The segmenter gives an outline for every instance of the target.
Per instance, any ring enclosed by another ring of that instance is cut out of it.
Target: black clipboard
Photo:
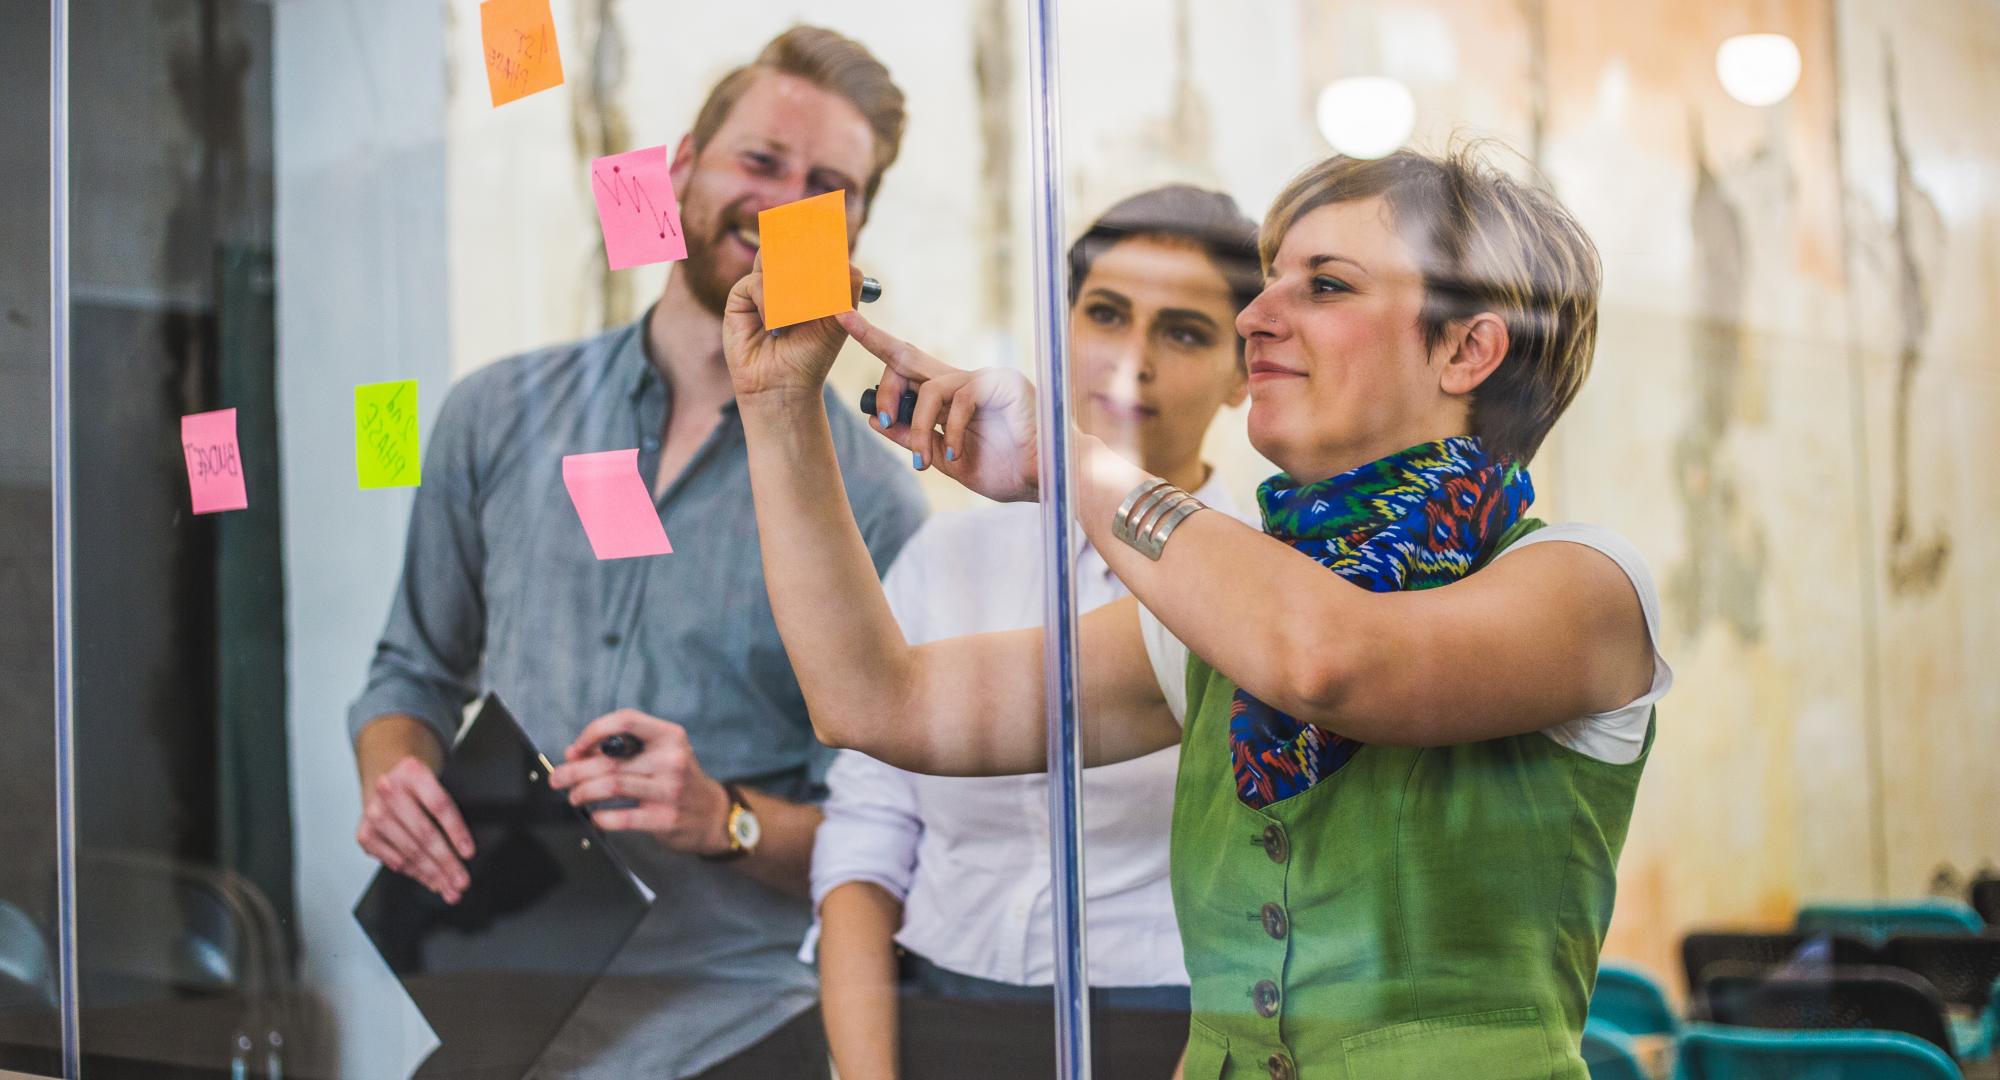
[[[490,693],[448,757],[439,778],[471,831],[476,853],[466,866],[471,881],[457,905],[448,905],[415,880],[385,869],[377,871],[353,914],[441,1042],[414,1075],[425,1080],[519,1078],[527,1073],[650,908],[654,895],[623,864],[588,817],[548,784],[549,765],[495,694]]]

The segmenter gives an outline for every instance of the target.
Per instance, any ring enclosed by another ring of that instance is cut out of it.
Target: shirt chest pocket
[[[1478,1077],[1484,1080],[1548,1080],[1552,1067],[1549,1047],[1538,1008],[1532,1006],[1417,1020],[1364,1032],[1342,1040],[1347,1075],[1358,1080],[1398,1077]]]

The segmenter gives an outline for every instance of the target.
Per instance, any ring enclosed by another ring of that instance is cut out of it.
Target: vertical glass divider
[[[73,710],[74,706],[70,492],[70,439],[68,417],[70,333],[69,226],[67,0],[50,0],[50,236],[49,243],[51,354],[51,505],[53,568],[53,629],[57,886],[57,957],[63,1077],[74,1080],[80,1076],[79,1017],[75,907],[75,876]]]
[[[1067,313],[1067,267],[1062,248],[1064,233],[1055,0],[1028,0],[1031,134],[1039,427],[1038,462],[1043,533],[1046,716],[1048,720],[1048,758],[1056,1025],[1056,1075],[1062,1080],[1086,1080],[1091,1074],[1085,947],[1078,707],[1079,658],[1073,574],[1071,461]]]

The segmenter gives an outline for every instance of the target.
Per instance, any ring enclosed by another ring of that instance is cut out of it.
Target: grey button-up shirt
[[[462,380],[447,397],[432,433],[410,522],[402,577],[363,692],[349,710],[350,735],[386,713],[407,712],[428,721],[449,746],[467,702],[484,690],[497,691],[541,750],[554,758],[590,720],[616,708],[632,707],[684,725],[701,765],[709,774],[794,800],[819,800],[830,752],[816,742],[766,595],[741,421],[732,401],[714,432],[656,503],[674,551],[659,557],[596,561],[563,482],[560,461],[568,454],[638,447],[640,472],[651,488],[669,403],[666,384],[647,360],[643,320],[594,338],[503,360]],[[809,921],[809,906],[722,866],[669,851],[648,837],[626,834],[613,841],[632,869],[659,895],[656,904],[542,1059],[541,1075],[673,1078],[696,1074],[757,1042],[817,1001],[816,974],[795,956]],[[847,492],[879,574],[926,514],[913,474],[891,447],[828,393],[826,400]]]

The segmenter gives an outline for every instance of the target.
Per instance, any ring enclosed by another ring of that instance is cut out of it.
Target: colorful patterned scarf
[[[1285,473],[1266,480],[1257,492],[1266,531],[1354,583],[1375,592],[1428,589],[1465,577],[1534,500],[1530,477],[1518,462],[1489,460],[1478,438],[1455,437],[1416,446],[1331,478],[1300,487]],[[1239,687],[1231,707],[1230,738],[1239,798],[1251,808],[1261,808],[1305,791],[1349,762],[1363,744],[1281,713]]]

